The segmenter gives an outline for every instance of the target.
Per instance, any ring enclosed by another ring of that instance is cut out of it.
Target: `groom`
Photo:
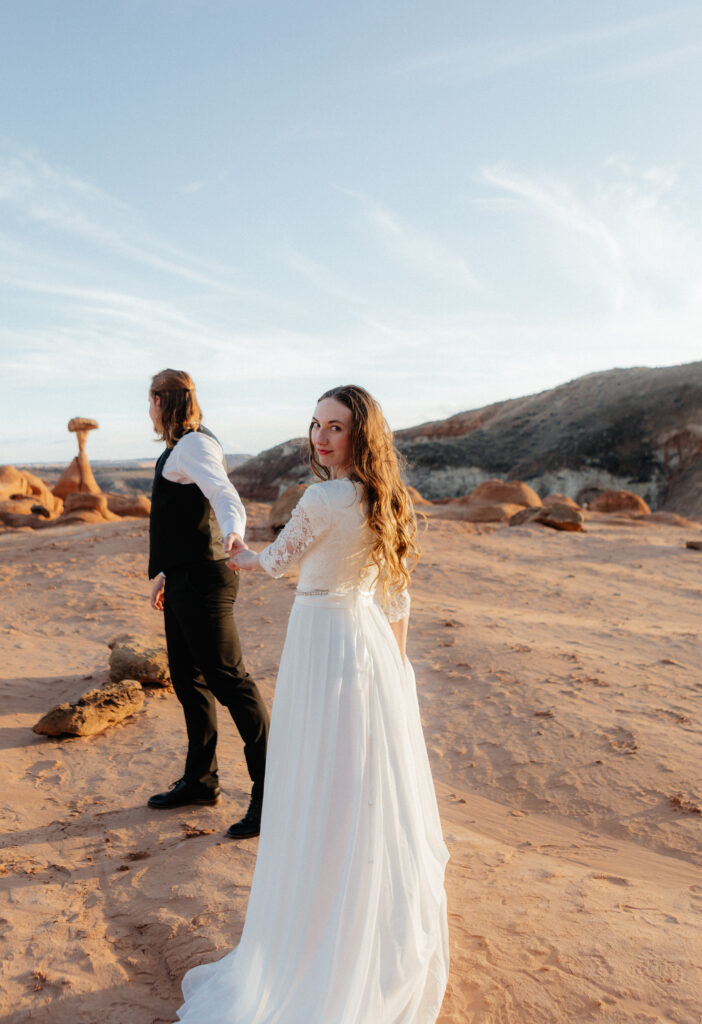
[[[245,669],[232,611],[239,584],[238,575],[225,566],[231,547],[242,543],[246,517],[241,500],[227,476],[221,446],[212,433],[201,425],[202,416],[192,379],[185,372],[168,369],[153,376],[149,394],[149,412],[156,432],[167,444],[155,467],[150,524],[149,578],[155,578],[151,599],[152,608],[163,611],[170,672],[175,692],[183,708],[189,743],[183,776],[166,791],[154,795],[147,802],[152,809],[167,809],[192,804],[216,804],[220,798],[216,753],[217,734],[216,701],[228,709],[243,740],[245,758],[253,786],[247,814],[228,829],[227,835],[236,840],[259,835],[269,716],[256,684]]]

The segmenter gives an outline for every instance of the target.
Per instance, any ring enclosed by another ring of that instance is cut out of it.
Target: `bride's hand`
[[[259,563],[258,554],[244,546],[233,550],[227,563],[228,567],[235,570],[251,570],[256,568]]]

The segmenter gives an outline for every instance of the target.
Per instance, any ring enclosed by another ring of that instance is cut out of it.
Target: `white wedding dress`
[[[444,874],[447,857],[421,725],[412,667],[403,661],[388,622],[408,615],[409,597],[399,593],[384,614],[372,591],[374,573],[364,568],[372,540],[360,503],[361,486],[343,478],[309,486],[282,533],[260,556],[261,567],[277,578],[299,559],[300,575],[277,680],[269,742],[261,834],[246,918],[240,944],[221,960],[189,970],[183,981],[184,1004],[178,1012],[181,1024],[435,1024],[448,977],[448,938]]]

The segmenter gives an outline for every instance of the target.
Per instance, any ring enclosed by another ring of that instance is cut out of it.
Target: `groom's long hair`
[[[383,595],[405,589],[421,552],[417,539],[417,523],[412,501],[401,477],[401,457],[394,446],[392,434],[378,402],[361,386],[347,385],[334,388],[324,393],[318,401],[333,398],[349,408],[352,414],[351,438],[352,448],[351,476],[363,485],[368,524],[375,536],[369,557],[370,564],[376,568]],[[310,433],[308,437],[310,465],[316,477],[322,480],[330,479],[330,470],[319,462]]]
[[[202,420],[202,412],[197,400],[194,382],[187,372],[167,368],[153,376],[150,387],[150,395],[160,397],[160,422],[159,437],[171,448],[187,433],[198,429]]]

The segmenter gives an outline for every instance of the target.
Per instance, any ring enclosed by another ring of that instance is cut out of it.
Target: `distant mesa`
[[[406,482],[431,501],[469,496],[481,483],[496,479],[507,482],[520,481],[537,495],[540,505],[552,493],[560,499],[556,504],[590,504],[606,491],[627,491],[638,496],[650,508],[695,518],[702,518],[702,361],[673,367],[616,369],[590,374],[540,393],[497,403],[395,432],[396,443],[407,463]],[[269,449],[233,470],[230,477],[243,497],[259,501],[273,501],[291,485],[314,482],[305,460],[306,440],[299,438]]]

